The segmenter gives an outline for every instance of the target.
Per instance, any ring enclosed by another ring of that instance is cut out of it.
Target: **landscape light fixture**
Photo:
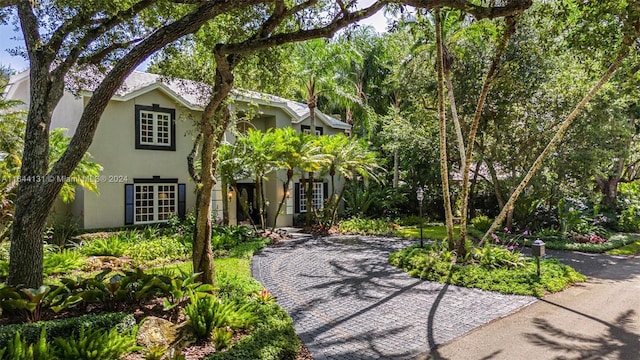
[[[417,197],[417,199],[419,203],[419,209],[420,229],[420,246],[422,249],[423,245],[423,221],[422,217],[423,217],[422,213],[422,209],[424,197],[424,193],[423,189],[420,185],[416,191]]]
[[[537,267],[537,275],[539,278],[541,274],[540,267],[540,258],[545,255],[545,244],[542,240],[538,239],[536,239],[532,244],[531,246],[532,254],[536,259]]]

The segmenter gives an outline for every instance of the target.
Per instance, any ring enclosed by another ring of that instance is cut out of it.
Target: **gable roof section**
[[[171,79],[156,74],[134,71],[125,81],[115,94],[112,99],[118,101],[127,101],[148,92],[155,90],[160,90],[188,109],[200,111],[205,107],[211,87],[203,83],[184,79]],[[237,101],[275,107],[280,109],[292,117],[292,123],[299,123],[310,117],[308,105],[284,98],[269,94],[246,90],[234,90],[232,92],[233,99]],[[316,110],[316,118],[332,128],[345,130],[352,129],[350,125]],[[91,91],[85,94],[90,95]]]
[[[157,74],[135,71],[126,78],[124,82],[111,99],[117,101],[127,101],[146,93],[156,90],[161,91],[180,104],[191,110],[202,111],[206,104],[211,87],[203,83],[185,79],[172,79]],[[242,102],[275,107],[280,109],[292,117],[292,123],[297,124],[310,117],[309,110],[306,104],[269,94],[246,90],[239,90],[233,89],[232,94],[234,100]],[[321,122],[335,129],[347,130],[351,129],[351,125],[316,110],[316,116]],[[12,98],[12,93],[22,81],[29,80],[29,70],[12,76],[4,91],[5,98]],[[84,89],[78,92],[85,96],[91,96],[93,89],[90,84],[75,85]],[[90,76],[94,78],[100,77],[94,73]]]

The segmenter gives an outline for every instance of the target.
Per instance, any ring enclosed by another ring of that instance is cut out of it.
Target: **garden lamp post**
[[[420,228],[420,246],[422,249],[423,245],[423,223],[422,216],[423,218],[422,212],[422,208],[424,196],[424,192],[422,187],[421,186],[416,190],[417,195],[417,199],[419,203],[419,208]]]

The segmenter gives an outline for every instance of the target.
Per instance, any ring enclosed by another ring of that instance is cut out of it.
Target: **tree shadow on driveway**
[[[632,331],[634,326],[639,326],[638,320],[638,313],[634,308],[621,312],[612,323],[549,301],[541,300],[542,301],[587,318],[605,326],[604,332],[597,334],[592,334],[569,331],[555,326],[544,319],[540,318],[533,319],[533,323],[539,331],[538,333],[528,333],[524,335],[533,344],[547,349],[554,352],[563,354],[555,358],[564,360],[575,359],[640,359],[640,336]]]

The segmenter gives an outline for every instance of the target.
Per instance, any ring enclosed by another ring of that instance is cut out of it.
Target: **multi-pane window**
[[[141,223],[160,222],[169,220],[171,214],[177,213],[177,184],[135,184],[134,193],[135,198],[134,205],[134,223]]]
[[[323,209],[324,191],[324,186],[323,182],[314,182],[313,191],[313,205],[315,209]],[[306,186],[300,186],[299,193],[299,212],[307,212],[307,201],[306,197],[307,193],[307,189]]]
[[[166,113],[159,113],[147,111],[140,111],[140,144],[145,145],[149,145],[170,146],[171,134],[171,122],[170,115]]]
[[[175,150],[175,109],[162,108],[157,105],[149,106],[136,105],[136,149],[159,150]]]
[[[311,134],[311,130],[310,126],[304,125],[301,126],[301,131],[305,134],[309,135]],[[316,127],[315,134],[316,136],[320,136],[323,135],[323,128],[321,127]]]

